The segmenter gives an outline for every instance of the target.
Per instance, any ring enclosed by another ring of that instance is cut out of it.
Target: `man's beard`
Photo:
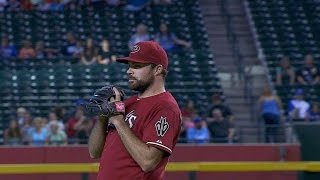
[[[133,84],[131,83],[128,84],[129,88],[140,93],[143,93],[144,92],[150,87],[154,80],[154,77],[152,76],[151,75],[148,79],[144,80],[140,80],[134,79],[135,82]]]

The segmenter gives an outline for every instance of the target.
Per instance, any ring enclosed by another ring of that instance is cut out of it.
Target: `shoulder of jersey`
[[[136,98],[136,96],[132,96],[124,100],[124,103],[127,105],[135,101],[136,101],[137,96]]]
[[[174,111],[177,110],[179,110],[179,107],[177,103],[174,99],[168,98],[162,98],[164,99],[159,99],[157,103],[156,102],[156,106],[167,109],[170,109]]]

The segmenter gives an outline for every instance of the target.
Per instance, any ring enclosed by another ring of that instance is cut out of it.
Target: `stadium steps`
[[[215,57],[216,66],[223,90],[226,97],[226,102],[232,109],[235,115],[235,123],[237,127],[245,126],[246,128],[241,129],[241,141],[246,142],[258,142],[257,130],[252,127],[256,125],[256,120],[255,116],[252,117],[250,106],[245,98],[244,87],[244,83],[238,78],[236,60],[233,55],[232,48],[231,50],[232,45],[227,38],[227,24],[220,10],[220,0],[199,0],[200,8],[202,9],[205,25],[207,29],[211,49]],[[229,3],[226,9],[230,12],[231,18],[231,22],[234,32],[237,37],[241,55],[243,56],[245,67],[251,75],[253,84],[252,88],[253,96],[253,102],[255,102],[260,94],[262,88],[267,80],[264,72],[259,72],[260,69],[255,67],[262,67],[261,63],[257,59],[257,55],[253,39],[242,1],[228,1]]]

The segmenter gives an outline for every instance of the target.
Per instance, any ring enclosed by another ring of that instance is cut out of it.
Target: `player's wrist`
[[[109,118],[110,123],[114,124],[116,126],[123,122],[125,122],[124,119],[124,115],[123,114],[119,114],[114,116],[113,116]]]

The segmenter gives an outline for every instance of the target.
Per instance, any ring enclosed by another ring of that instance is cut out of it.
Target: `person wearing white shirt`
[[[304,99],[304,92],[302,89],[298,89],[295,91],[294,98],[289,102],[288,107],[288,111],[289,115],[292,120],[305,120],[307,117],[308,111],[310,107],[310,104],[306,101]]]

